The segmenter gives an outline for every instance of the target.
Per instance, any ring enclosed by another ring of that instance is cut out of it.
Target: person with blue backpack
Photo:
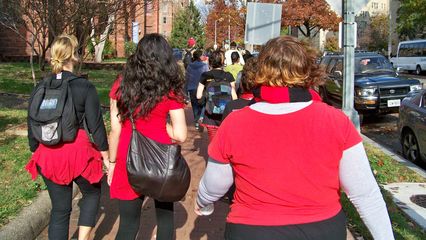
[[[200,103],[205,104],[205,110],[201,125],[207,128],[209,139],[211,142],[221,122],[224,110],[227,103],[238,98],[235,89],[235,80],[232,74],[223,70],[224,57],[222,52],[218,51],[214,51],[209,58],[209,63],[211,70],[202,74],[198,86],[196,96]]]
[[[103,169],[103,162],[108,166],[109,162],[108,149],[108,142],[98,95],[93,84],[84,78],[76,76],[73,72],[74,64],[79,61],[76,55],[78,44],[77,37],[63,34],[57,37],[51,48],[51,57],[52,73],[46,77],[36,86],[31,95],[28,111],[28,137],[30,149],[33,154],[26,168],[34,180],[39,173],[43,178],[51,199],[52,207],[48,232],[49,239],[60,240],[67,240],[69,233],[69,224],[72,207],[73,189],[73,181],[79,186],[82,196],[79,204],[80,212],[78,223],[79,228],[78,239],[82,240],[91,239],[90,235],[95,224],[101,195],[101,180],[104,174]]]

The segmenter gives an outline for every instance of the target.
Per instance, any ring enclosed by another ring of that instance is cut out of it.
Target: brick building
[[[177,12],[184,7],[188,5],[189,0],[155,0],[146,4],[143,0],[139,1],[134,1],[134,4],[128,5],[124,5],[122,10],[117,15],[116,20],[113,25],[113,30],[109,36],[109,40],[111,41],[117,57],[125,57],[125,42],[140,39],[147,33],[159,33],[170,38],[172,27],[172,21]],[[12,31],[5,28],[0,25],[0,57],[11,57],[15,58],[20,57],[30,56],[31,52],[31,47],[25,41]],[[31,34],[22,27],[21,31],[21,35],[26,37],[28,42],[31,38]]]

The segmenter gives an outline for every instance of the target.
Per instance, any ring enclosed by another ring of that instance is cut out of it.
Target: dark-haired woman
[[[132,129],[130,115],[134,119],[137,130],[147,137],[164,144],[183,143],[187,135],[187,129],[184,112],[184,97],[183,90],[184,82],[183,75],[173,56],[172,49],[164,38],[158,34],[148,34],[141,39],[134,54],[129,57],[123,75],[116,80],[110,92],[111,120],[110,147],[111,153],[108,180],[110,187],[111,198],[119,199],[120,224],[116,239],[135,239],[140,226],[141,208],[144,198],[133,191],[127,179],[126,160]],[[155,199],[155,204],[157,219],[157,239],[168,240],[174,237],[173,209],[173,202],[160,202]],[[170,124],[166,121],[170,116]]]
[[[315,101],[309,89],[322,83],[324,72],[315,62],[316,54],[305,44],[294,38],[286,36],[273,39],[268,42],[259,55],[255,83],[260,89],[260,101],[230,114],[222,123],[208,150],[209,156],[207,167],[199,186],[195,209],[196,214],[201,215],[200,209],[211,204],[225,194],[235,179],[236,190],[227,221],[225,233],[225,240],[276,240],[280,239],[321,240],[346,240],[346,218],[340,202],[341,189],[345,191],[373,236],[377,240],[394,240],[392,228],[384,200],[370,168],[361,137],[350,120],[343,112],[320,101]]]
[[[216,79],[223,80],[229,82],[232,88],[232,99],[237,99],[237,95],[235,89],[235,80],[231,73],[223,71],[223,67],[224,57],[222,52],[218,51],[213,51],[209,57],[209,63],[211,70],[207,72],[205,72],[201,75],[196,94],[197,99],[201,100],[204,96],[204,90],[207,85]],[[209,114],[206,110],[202,121],[202,125],[206,127],[210,141],[212,140],[222,120],[222,114]]]

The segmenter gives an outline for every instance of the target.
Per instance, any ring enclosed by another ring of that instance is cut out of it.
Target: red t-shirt
[[[223,122],[209,147],[208,153],[211,158],[223,163],[230,163],[234,171],[236,190],[230,212],[227,218],[227,222],[252,225],[282,225],[306,223],[320,221],[334,216],[340,211],[341,207],[339,199],[339,164],[343,151],[358,143],[362,140],[352,123],[342,112],[321,102],[314,101],[308,107],[289,114],[271,115],[255,111],[248,107],[230,114]]]
[[[114,198],[122,200],[132,200],[140,196],[133,191],[128,181],[126,165],[127,154],[131,136],[132,130],[131,122],[128,119],[122,123],[121,130],[116,159],[116,164],[110,190],[111,198]],[[161,143],[168,144],[172,143],[171,139],[167,133],[166,126],[167,120],[167,116],[170,110],[174,110],[183,108],[184,104],[164,96],[161,102],[158,103],[147,117],[142,119],[143,118],[136,119],[136,129],[145,136]],[[121,78],[119,77],[114,83],[109,94],[110,98],[117,99],[117,90],[120,86]]]

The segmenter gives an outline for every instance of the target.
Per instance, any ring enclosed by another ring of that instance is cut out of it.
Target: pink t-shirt
[[[275,115],[258,112],[248,107],[232,113],[224,120],[210,146],[208,152],[210,157],[219,162],[231,164],[234,171],[236,190],[230,212],[227,219],[228,222],[252,225],[282,225],[306,223],[320,221],[334,216],[340,211],[341,207],[340,203],[339,164],[343,151],[360,142],[361,137],[349,119],[341,111],[314,100],[310,106],[292,113]]]
[[[133,191],[128,181],[126,165],[126,159],[132,131],[131,121],[127,119],[122,124],[116,159],[116,164],[113,178],[110,189],[111,198],[114,198],[122,200],[132,200],[140,196]],[[166,127],[168,111],[184,108],[184,104],[164,96],[161,102],[158,103],[147,117],[143,119],[142,118],[136,119],[136,129],[145,136],[161,143],[168,144],[172,143],[171,139],[167,133]],[[120,76],[114,83],[109,94],[110,98],[117,99],[117,90],[119,87],[122,79]]]

